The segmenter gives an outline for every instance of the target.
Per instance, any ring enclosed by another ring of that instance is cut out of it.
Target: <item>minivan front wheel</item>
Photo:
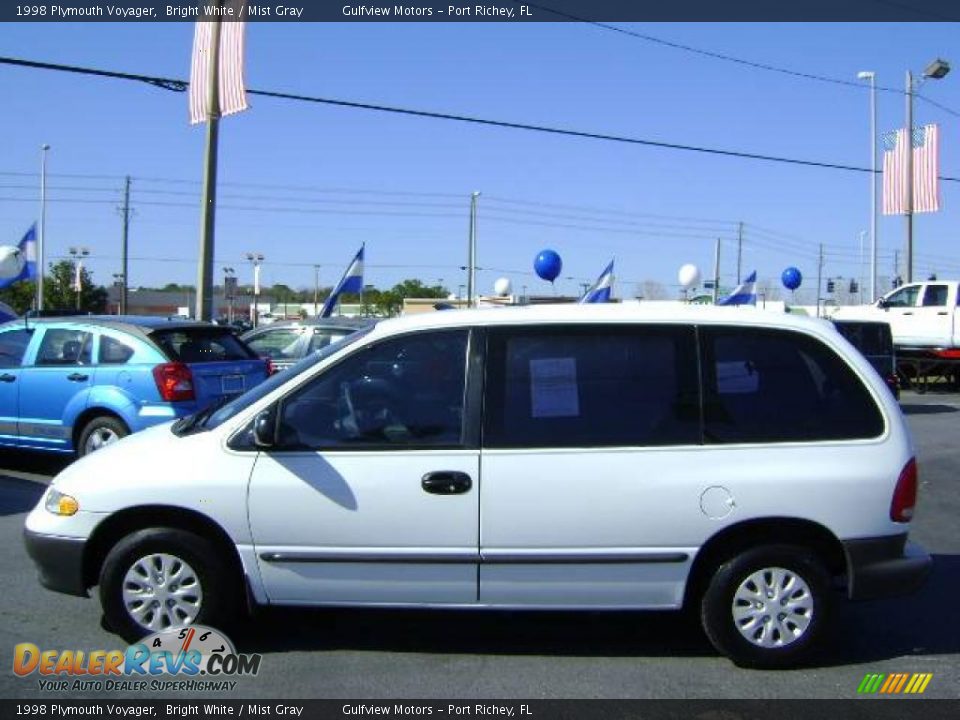
[[[829,577],[818,557],[805,549],[792,546],[769,546],[749,550],[728,560],[717,569],[702,599],[701,620],[708,638],[717,649],[740,665],[771,668],[793,666],[807,660],[820,642],[829,618],[832,602]]]
[[[102,607],[108,625],[130,642],[152,633],[193,624],[219,625],[229,618],[237,600],[229,594],[237,583],[231,582],[223,562],[218,562],[215,548],[208,540],[191,532],[173,528],[151,528],[132,533],[118,542],[107,555],[100,574],[99,591]]]

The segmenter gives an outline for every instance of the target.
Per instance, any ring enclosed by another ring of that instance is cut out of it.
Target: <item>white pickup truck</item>
[[[838,307],[830,316],[833,320],[880,320],[890,323],[894,344],[899,348],[960,348],[960,296],[958,292],[960,281],[930,281],[904,285],[882,297],[871,305]]]

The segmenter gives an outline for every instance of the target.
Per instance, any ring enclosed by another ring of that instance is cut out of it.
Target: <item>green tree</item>
[[[77,294],[74,288],[75,271],[73,263],[68,260],[57,262],[49,265],[50,272],[44,277],[44,310],[77,310]],[[85,268],[81,270],[82,286],[79,312],[103,313],[106,309],[108,296],[106,288],[94,284],[91,273]],[[36,295],[36,283],[32,281],[20,281],[0,291],[0,301],[5,302],[18,312],[23,313],[33,308]]]
[[[383,291],[371,291],[378,293],[375,302],[371,296],[370,302],[374,303],[381,313],[390,316],[401,313],[404,298],[446,298],[449,292],[440,285],[426,286],[420,279],[406,279],[389,290]]]
[[[102,313],[106,310],[108,295],[106,288],[93,284],[92,275],[85,267],[81,271],[81,289],[78,308],[77,293],[74,287],[75,269],[74,264],[67,259],[50,265],[50,275],[45,278],[44,293],[44,308],[60,310],[76,309],[80,312]]]
[[[36,295],[36,283],[33,281],[21,281],[13,284],[6,288],[0,290],[0,300],[8,305],[17,312],[21,314],[32,308]]]

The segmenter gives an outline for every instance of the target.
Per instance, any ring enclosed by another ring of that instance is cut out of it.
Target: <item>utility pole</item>
[[[40,224],[37,251],[36,311],[42,313],[44,302],[45,246],[46,182],[46,172],[47,154],[50,149],[50,144],[41,144],[41,193]]]
[[[321,265],[315,263],[314,267],[315,275],[315,283],[313,300],[314,310],[314,314],[315,316],[319,314],[318,298],[319,292],[319,283],[320,271]]]
[[[478,199],[481,194],[478,190],[471,194],[469,230],[468,257],[467,297],[468,307],[474,307],[475,303],[474,296],[476,289],[476,257],[477,213],[477,203]]]
[[[739,285],[741,282],[742,252],[743,228],[744,224],[742,221],[738,223],[738,234],[737,257],[737,284]]]
[[[195,319],[205,321],[212,321],[212,306],[216,187],[217,168],[218,131],[220,114],[219,99],[219,64],[221,23],[219,19],[212,23],[210,53],[208,64],[207,127],[205,165],[202,206],[202,232],[200,240]],[[216,0],[216,7],[218,14],[224,0]]]
[[[818,280],[816,296],[817,315],[818,319],[821,315],[820,311],[821,303],[822,272],[824,265],[823,248],[823,244],[819,243],[818,266]]]
[[[119,308],[120,310],[119,315],[126,315],[128,302],[128,239],[130,208],[129,204],[131,179],[129,175],[125,178],[124,201],[122,211],[123,225],[121,255],[121,275],[122,283],[120,289]]]
[[[720,255],[721,241],[718,237],[715,244],[714,282],[713,283],[713,304],[716,305],[718,300],[719,294],[720,268]]]

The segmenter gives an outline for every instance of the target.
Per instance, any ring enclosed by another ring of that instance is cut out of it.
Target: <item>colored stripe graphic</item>
[[[868,673],[863,678],[857,689],[858,694],[923,694],[933,677],[933,673],[894,673],[890,674]]]

